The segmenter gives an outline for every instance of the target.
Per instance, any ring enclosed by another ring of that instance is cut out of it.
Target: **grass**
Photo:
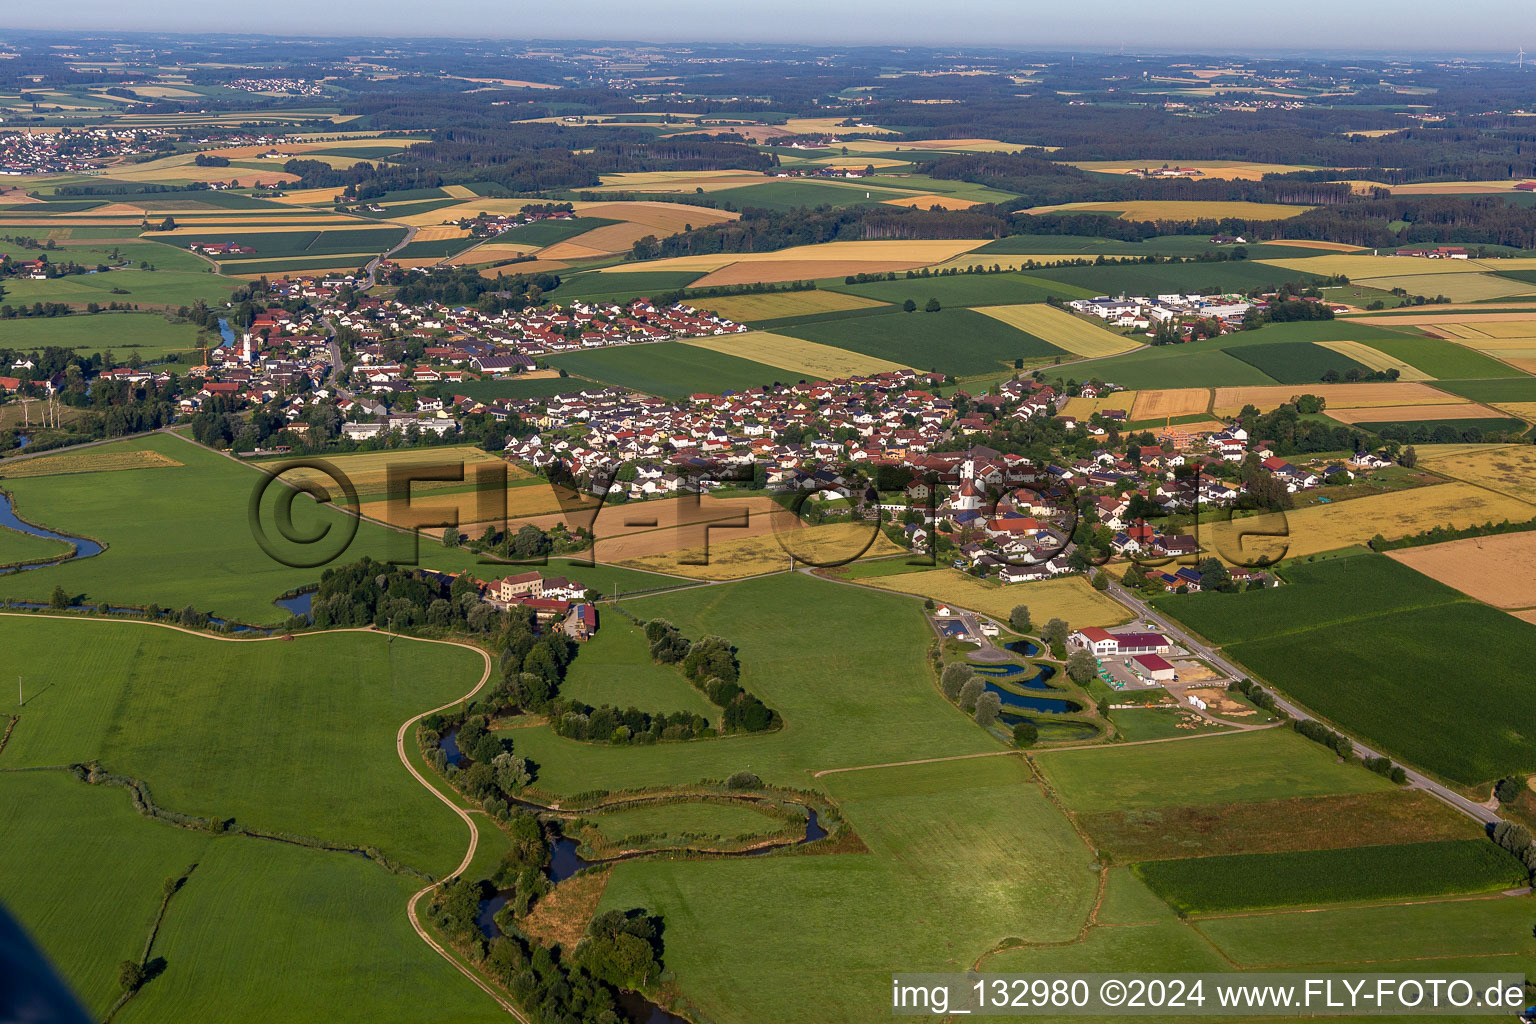
[[[185,272],[161,270],[124,270],[88,275],[78,275],[45,281],[6,281],[4,302],[8,304],[59,302],[82,305],[93,302],[105,305],[113,301],[147,305],[177,306],[190,305],[200,299],[211,306],[224,304],[239,283],[212,273]],[[122,294],[114,293],[113,289],[122,289]]]
[[[1093,899],[1094,876],[1088,869],[1089,855],[1019,760],[1010,757],[904,767],[826,777],[825,784],[870,852],[710,861],[638,862],[616,866],[600,909],[645,905],[667,919],[667,966],[704,1018],[750,1022],[875,1021],[887,1019],[891,964],[927,971],[959,971],[996,940],[1009,935],[1047,943],[1074,937]],[[720,949],[732,949],[734,970],[719,970]]]
[[[930,298],[938,298],[942,305],[962,307],[1043,303],[1048,297],[1075,298],[1092,297],[1093,292],[1064,285],[1037,275],[1004,272],[996,274],[960,274],[936,277],[906,279],[901,273],[895,281],[882,281],[859,284],[830,283],[826,288],[898,305],[910,298],[921,307]]]
[[[1033,620],[1042,624],[1054,617],[1062,618],[1073,627],[1118,625],[1130,619],[1131,613],[1113,599],[1093,590],[1083,578],[1074,576],[1006,586],[978,579],[950,568],[936,568],[871,579],[868,585],[924,597],[1005,619],[1015,606],[1022,604],[1029,606]]]
[[[53,557],[61,556],[69,552],[70,546],[67,542],[35,536],[6,528],[0,528],[0,566],[6,566]]]
[[[238,227],[219,233],[190,233],[159,237],[155,240],[188,248],[194,244],[233,242],[256,250],[254,254],[247,253],[213,257],[220,262],[253,258],[299,257],[367,252],[383,252],[401,240],[405,232],[404,228],[392,226],[380,228],[352,228],[259,232],[244,232]]]
[[[561,284],[552,292],[546,293],[552,301],[564,304],[579,299],[595,302],[625,302],[636,297],[646,297],[683,288],[701,276],[703,271],[686,270],[682,271],[641,271],[619,274],[602,274],[594,272],[579,274],[561,275]]]
[[[246,826],[372,846],[421,869],[438,874],[454,866],[465,837],[435,799],[398,767],[393,744],[396,727],[410,715],[468,692],[483,670],[480,657],[462,649],[419,642],[388,643],[369,632],[304,636],[294,641],[229,642],[142,623],[14,617],[0,618],[0,629],[15,672],[24,676],[30,696],[3,756],[10,768],[99,760],[107,770],[144,780],[160,805],[182,813],[235,819]],[[371,781],[362,789],[335,783],[359,776]]]
[[[1198,595],[1157,599],[1153,604],[1228,648],[1231,655],[1257,674],[1345,730],[1414,765],[1468,786],[1513,772],[1536,770],[1528,738],[1536,734],[1531,698],[1536,689],[1522,669],[1523,651],[1536,641],[1536,627],[1495,610],[1386,557],[1371,555],[1298,566],[1285,571],[1291,586],[1236,595],[1219,604]],[[1412,708],[1413,714],[1384,714],[1387,708]],[[1466,660],[1471,651],[1477,651],[1475,669]]]
[[[539,763],[538,787],[553,794],[689,783],[749,768],[770,783],[803,788],[809,781],[806,771],[995,750],[997,745],[939,694],[924,657],[928,637],[918,602],[792,573],[726,585],[685,590],[623,602],[627,610],[643,619],[662,617],[676,623],[686,636],[720,635],[738,648],[743,686],[782,714],[787,727],[771,734],[641,747],[596,746],[557,737],[544,726],[513,731],[520,753]],[[785,642],[793,636],[808,637],[802,642]]]
[[[621,708],[636,707],[651,713],[693,712],[715,722],[720,711],[688,682],[677,667],[657,664],[651,659],[645,637],[639,628],[618,613],[604,616],[599,633],[582,646],[561,688],[561,695],[595,706],[610,704]]]
[[[645,805],[587,816],[608,845],[617,850],[683,845],[700,846],[715,843],[737,844],[777,832],[785,826],[781,819],[770,816],[749,803],[717,801],[696,801],[692,802]]]
[[[1077,813],[1076,820],[1098,848],[1111,856],[1117,863],[1190,857],[1201,858],[1232,854],[1328,849],[1402,842],[1429,842],[1481,837],[1480,827],[1422,790],[1396,788],[1343,795],[1279,798],[1226,804],[1117,809]]]
[[[1344,849],[1262,853],[1143,862],[1132,867],[1138,877],[1182,915],[1344,902],[1415,898],[1496,891],[1521,886],[1527,877],[1522,863],[1486,838],[1451,841],[1353,847]]]
[[[250,496],[264,479],[258,471],[173,437],[163,435],[96,448],[96,455],[151,449],[181,465],[113,472],[107,479],[89,473],[6,480],[22,518],[64,533],[91,537],[107,544],[106,552],[89,559],[31,571],[7,582],[2,592],[17,598],[45,599],[56,584],[70,593],[127,605],[194,606],[221,617],[252,622],[275,622],[287,617],[270,603],[278,594],[318,581],[321,568],[293,568],[273,559],[258,543],[247,516]],[[282,485],[277,483],[267,490],[262,521],[279,554],[291,561],[316,559],[327,553],[348,562],[368,553],[381,560],[410,557],[410,537],[363,522],[348,547],[340,547],[342,519],[302,498],[294,503],[294,528],[305,537],[324,527],[336,530],[338,539],[322,553],[315,548],[284,543],[273,522],[275,503]],[[445,550],[429,539],[421,548],[425,566],[450,570],[476,567],[475,556],[462,550]]]
[[[894,313],[780,328],[780,333],[896,362],[922,370],[935,369],[958,376],[992,373],[1011,367],[1017,358],[1036,363],[1065,355],[1065,351],[992,318],[967,309],[945,309],[935,313]]]
[[[1266,344],[1251,344],[1231,347],[1229,351],[1237,358],[1253,366],[1280,383],[1295,385],[1321,382],[1326,372],[1333,371],[1341,377],[1350,370],[1369,370],[1365,366],[1345,355],[1317,344],[1297,343],[1280,341]]]
[[[1117,294],[1151,295],[1173,293],[1250,291],[1255,288],[1271,289],[1287,281],[1312,281],[1317,275],[1299,270],[1287,270],[1260,263],[1244,261],[1229,261],[1213,263],[1107,264],[1102,266],[1044,268],[1035,272],[1037,276],[1081,289],[1092,295]]]
[[[545,377],[547,378],[467,381],[459,383],[446,383],[438,385],[438,392],[445,396],[464,395],[481,402],[487,402],[497,399],[545,398],[562,394],[570,394],[596,387],[592,383],[578,378],[562,377]]]
[[[1388,906],[1323,909],[1309,913],[1250,914],[1200,921],[1195,929],[1244,969],[1296,967],[1346,961],[1386,972],[1388,962],[1425,959],[1497,957],[1474,969],[1497,970],[1528,961],[1536,950],[1529,919],[1529,901],[1516,899],[1430,901]],[[1404,971],[1430,969],[1405,965]],[[1512,961],[1509,954],[1521,955]]]
[[[729,296],[697,300],[697,304],[735,321],[749,323],[859,309],[879,309],[884,303],[858,296],[824,289]]]
[[[589,379],[663,397],[677,399],[699,391],[714,394],[737,391],[788,380],[790,376],[782,369],[738,357],[677,342],[662,342],[642,345],[620,346],[552,357],[549,364]]]
[[[1034,759],[1069,809],[1080,812],[1241,802],[1279,798],[1368,792],[1393,788],[1391,783],[1359,766],[1340,764],[1331,752],[1289,730],[1280,728],[1231,735],[1094,749],[1042,751]]]
[[[1222,347],[1195,343],[1186,345],[1168,345],[1149,348],[1097,362],[1092,369],[1093,376],[1136,390],[1190,387],[1269,385],[1277,382],[1258,368],[1231,355]]]
[[[1376,338],[1366,342],[1369,346],[1411,365],[1437,379],[1459,381],[1464,379],[1505,378],[1521,378],[1519,371],[1489,356],[1466,347],[1434,338],[1401,337],[1397,338]],[[1529,390],[1536,395],[1536,380],[1527,377],[1522,379],[1533,386]]]
[[[1530,427],[1525,421],[1510,417],[1490,418],[1428,419],[1408,421],[1363,421],[1353,424],[1364,430],[1379,433],[1390,428],[1422,429],[1433,431],[1443,428],[1451,431],[1458,436],[1468,431],[1476,430],[1482,433],[1501,432],[1516,435],[1523,434]]]
[[[77,314],[59,317],[22,318],[5,321],[4,336],[6,346],[31,352],[49,346],[67,347],[84,354],[112,351],[121,362],[134,354],[147,363],[157,361],[172,352],[180,353],[199,350],[198,328],[191,323],[174,324],[155,314],[105,313],[93,315]]]
[[[903,368],[901,364],[839,348],[763,331],[683,340],[681,344],[734,356],[751,356],[761,363],[778,367],[786,374],[812,380],[831,380],[856,375],[869,375]]]
[[[1504,379],[1477,379],[1442,381],[1436,386],[1474,401],[1487,402],[1523,402],[1536,401],[1536,377],[1526,376],[1517,376]],[[1498,363],[1505,370],[1511,370],[1504,364]]]
[[[1525,669],[1526,653],[1536,642],[1536,627],[1485,605],[1464,601],[1354,620],[1347,628],[1325,627],[1231,645],[1228,652],[1260,676],[1352,734],[1409,763],[1464,785],[1475,785],[1508,774],[1536,771],[1536,754],[1529,739],[1536,734],[1536,682]],[[1412,708],[1412,714],[1388,713],[1393,708]],[[1355,641],[1359,636],[1371,637],[1365,646]],[[1468,652],[1477,652],[1475,663],[1468,664]]]
[[[535,222],[511,229],[489,239],[493,244],[522,245],[537,247],[553,245],[594,229],[619,222],[615,220],[596,217],[577,217],[568,221],[548,219]]]

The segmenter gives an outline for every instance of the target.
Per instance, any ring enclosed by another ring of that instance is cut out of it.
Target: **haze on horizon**
[[[1468,0],[1451,6],[1437,0],[1399,0],[1386,11],[1377,0],[1295,0],[1281,7],[1249,5],[1225,0],[1080,0],[1070,3],[1044,3],[1039,0],[971,0],[954,6],[907,0],[784,0],[762,5],[679,0],[579,0],[555,5],[505,4],[489,0],[458,0],[428,5],[402,0],[350,0],[302,9],[212,5],[195,0],[154,0],[146,5],[125,5],[113,0],[78,0],[64,8],[16,4],[7,18],[9,28],[72,31],[238,32],[283,35],[588,40],[592,41],[792,43],[839,45],[985,46],[1037,50],[1057,48],[1109,52],[1369,52],[1503,55],[1536,40],[1520,38],[1529,3],[1518,0]]]

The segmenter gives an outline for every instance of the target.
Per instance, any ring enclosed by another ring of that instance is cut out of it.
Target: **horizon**
[[[740,12],[727,32],[707,29],[718,12],[699,0],[663,0],[641,9],[607,0],[518,15],[516,31],[498,31],[507,13],[479,0],[436,6],[429,11],[387,0],[378,5],[340,4],[316,12],[302,29],[272,25],[272,15],[255,9],[211,9],[182,0],[166,0],[151,11],[127,10],[106,0],[83,0],[64,15],[45,8],[13,13],[11,32],[86,36],[110,33],[184,36],[257,36],[266,38],[471,40],[549,44],[710,45],[911,48],[923,51],[948,47],[1022,53],[1077,52],[1131,56],[1206,55],[1303,56],[1308,54],[1434,57],[1514,57],[1522,42],[1511,43],[1508,27],[1527,11],[1513,0],[1473,0],[1451,12],[1426,0],[1408,0],[1385,21],[1374,4],[1301,0],[1287,12],[1287,24],[1326,26],[1325,45],[1272,45],[1272,15],[1255,10],[1234,11],[1212,0],[1187,0],[1184,11],[1153,10],[1124,0],[1104,0],[1066,10],[1021,12],[1006,0],[973,0],[964,19],[931,7],[852,0],[833,11],[807,0],[791,0],[766,12]],[[606,27],[597,34],[555,35],[577,19]],[[360,17],[376,21],[363,30]]]

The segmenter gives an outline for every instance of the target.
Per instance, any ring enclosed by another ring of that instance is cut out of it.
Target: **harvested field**
[[[1527,532],[1466,539],[1388,552],[1389,557],[1478,600],[1506,610],[1536,608],[1536,533]]]
[[[1082,577],[1072,576],[1007,586],[979,579],[949,568],[927,570],[882,577],[871,577],[858,581],[863,585],[925,597],[1006,620],[1013,607],[1023,603],[1030,608],[1033,617],[1041,622],[1059,616],[1073,627],[1119,625],[1132,619],[1131,612],[1117,602],[1092,588]]]
[[[313,204],[331,204],[342,191],[341,187],[332,187],[290,191],[279,197],[273,198],[273,202],[289,205],[299,206]]]
[[[326,460],[347,476],[361,497],[383,496],[387,490],[389,472],[425,466],[460,465],[465,467],[466,476],[471,475],[475,466],[500,463],[507,466],[508,481],[532,479],[528,472],[476,447],[467,444],[434,448],[389,450],[360,454],[334,456]],[[312,482],[325,486],[330,483],[325,474],[314,469],[300,468],[284,473],[283,479],[293,483]],[[420,490],[445,486],[441,484],[416,483],[413,488]],[[262,464],[263,468],[271,470],[284,465],[282,461]]]
[[[550,248],[565,246],[583,249],[605,254],[630,251],[636,241],[644,237],[656,235],[658,230],[647,224],[632,222],[622,222],[601,226],[574,236]]]
[[[638,201],[607,203],[573,203],[580,216],[608,219],[646,225],[654,229],[657,234],[673,234],[683,231],[689,225],[696,227],[739,218],[740,213],[703,207],[687,206],[671,203]]]
[[[1465,403],[1463,399],[1418,382],[1384,382],[1380,383],[1354,383],[1220,387],[1215,390],[1213,412],[1218,416],[1235,416],[1245,404],[1253,404],[1263,411],[1270,410],[1300,394],[1314,394],[1326,399],[1327,410],[1433,404],[1452,405]]]
[[[1536,446],[1524,445],[1461,447],[1453,446],[1426,448],[1427,454],[1420,457],[1420,467],[1498,492],[1536,505]],[[1536,509],[1522,515],[1510,514],[1510,519],[1529,519]]]
[[[0,468],[0,477],[9,478],[32,477],[180,466],[184,464],[157,451],[151,450],[124,451],[108,449],[100,452],[53,455],[20,461]]]
[[[773,180],[761,174],[737,170],[704,170],[700,171],[664,171],[623,173],[604,175],[601,180],[602,187],[628,192],[648,193],[693,193],[698,189],[709,192],[761,184]]]
[[[1337,252],[1361,252],[1361,247],[1348,244],[1328,241],[1291,239],[1287,238],[1280,243],[1288,247],[1305,248]]]
[[[732,263],[749,262],[878,262],[920,266],[938,262],[987,244],[987,239],[969,240],[907,240],[837,241],[814,245],[797,246],[762,253],[717,254],[693,255],[625,264],[603,269],[603,273],[649,272],[694,269],[710,271]]]
[[[960,210],[967,209],[980,204],[975,201],[961,199],[956,197],[930,194],[910,197],[884,200],[884,204],[889,205],[913,208],[926,211],[936,206],[946,210]]]
[[[1231,201],[1128,200],[1116,202],[1086,202],[1034,207],[1025,212],[1033,214],[1079,211],[1115,213],[1123,220],[1148,221],[1191,221],[1207,219],[1235,218],[1258,220],[1290,219],[1314,208],[1307,206]]]
[[[544,259],[520,262],[512,266],[496,266],[484,268],[480,271],[481,276],[494,279],[497,275],[511,273],[538,273],[547,271],[556,272],[568,269],[571,265],[563,261]]]
[[[847,293],[818,289],[813,290],[767,294],[754,294],[695,300],[697,305],[739,322],[775,319],[888,305],[877,300]]]
[[[1413,422],[1455,419],[1496,419],[1504,417],[1498,411],[1476,403],[1463,402],[1430,406],[1383,406],[1349,409],[1328,409],[1327,414],[1338,421],[1351,424],[1360,423]]]
[[[539,247],[535,246],[485,243],[459,253],[455,258],[455,262],[474,264],[504,262],[539,251]],[[394,262],[400,262],[397,258]]]
[[[1531,609],[1510,613],[1523,621],[1536,624],[1536,609]]]
[[[1086,418],[1097,412],[1101,412],[1107,409],[1120,409],[1129,412],[1139,395],[1137,391],[1121,391],[1097,398],[1086,398],[1080,397],[1070,398],[1062,410],[1064,414],[1081,418]]]
[[[881,274],[912,269],[922,266],[923,262],[842,261],[805,260],[793,262],[737,262],[718,269],[693,282],[694,287],[708,287],[760,283],[773,283],[861,274]]]
[[[769,520],[778,527],[761,536],[718,541],[702,546],[626,560],[621,564],[648,571],[668,573],[700,579],[728,580],[788,570],[794,555],[795,564],[835,565],[862,558],[898,554],[902,551],[882,534],[863,525],[844,523],[819,526],[807,526],[787,514]]]
[[[1394,842],[1442,841],[1477,837],[1480,833],[1475,824],[1421,790],[1396,790],[1341,795],[1274,799],[1225,804],[1079,812],[1073,816],[1098,847],[1120,862],[1229,854],[1340,848]]]
[[[680,339],[683,344],[736,356],[804,375],[810,380],[831,380],[856,375],[865,375],[906,368],[901,364],[848,350],[767,332],[684,339]]]
[[[442,186],[442,190],[448,197],[469,200],[473,200],[477,197],[473,191],[467,187],[462,185],[448,185]]]
[[[432,225],[418,228],[412,241],[430,241],[462,238],[467,240],[470,236],[469,230],[453,225]],[[525,251],[530,247],[524,247]]]
[[[1347,318],[1348,322],[1388,327],[1420,327],[1449,324],[1460,324],[1480,329],[1486,324],[1519,323],[1525,324],[1532,335],[1536,335],[1536,308],[1522,311],[1495,313],[1481,313],[1473,312],[1477,307],[1460,306],[1451,308],[1438,307],[1438,312],[1395,316],[1379,315]]]
[[[1138,421],[1205,413],[1211,404],[1211,390],[1206,388],[1178,388],[1143,391],[1139,392],[1130,414],[1131,421]]]
[[[1261,555],[1270,559],[1293,558],[1365,543],[1378,533],[1389,540],[1415,534],[1437,526],[1464,528],[1488,522],[1529,520],[1536,512],[1536,505],[1481,487],[1459,481],[1310,506],[1283,513],[1270,513],[1203,525],[1200,537],[1203,547],[1230,564],[1254,565]]]
[[[1316,343],[1322,347],[1339,353],[1373,370],[1382,371],[1393,369],[1399,370],[1399,380],[1408,381],[1422,381],[1435,379],[1432,376],[1403,361],[1395,359],[1383,352],[1360,342],[1352,341],[1324,341]]]
[[[1079,356],[1092,357],[1114,355],[1142,347],[1142,342],[1118,334],[1066,311],[1044,303],[1016,305],[976,307],[975,311],[991,317]]]
[[[1385,290],[1400,288],[1412,295],[1438,296],[1442,295],[1454,302],[1475,302],[1483,300],[1536,294],[1536,285],[1490,274],[1441,274],[1430,273],[1395,277],[1365,278],[1350,278],[1353,284]]]
[[[573,260],[598,259],[611,255],[608,251],[589,247],[570,241],[556,243],[543,249],[539,250],[541,257],[552,260]]]

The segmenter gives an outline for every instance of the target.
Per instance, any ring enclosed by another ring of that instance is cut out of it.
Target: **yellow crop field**
[[[1421,446],[1420,466],[1445,476],[1477,485],[1536,505],[1536,446],[1524,445],[1501,446]],[[1529,519],[1536,511],[1532,510],[1509,518]]]
[[[463,238],[467,240],[469,236],[468,230],[454,225],[436,225],[432,226],[419,227],[413,241],[425,241]],[[523,247],[525,251],[529,248]]]
[[[682,231],[689,225],[696,226],[738,219],[740,214],[736,212],[661,202],[638,201],[630,202],[573,203],[574,210],[582,216],[624,221],[647,225],[660,234],[670,234]]]
[[[1440,526],[1463,528],[1492,521],[1527,520],[1536,514],[1536,505],[1475,485],[1458,481],[1318,505],[1282,513],[1270,513],[1202,526],[1200,539],[1205,548],[1230,564],[1253,565],[1261,554],[1271,558],[1296,557],[1363,543],[1379,533],[1390,540]]]
[[[1141,391],[1130,414],[1132,420],[1140,421],[1205,413],[1211,404],[1211,390],[1206,388],[1179,388]]]
[[[16,478],[132,470],[162,467],[176,467],[184,464],[154,450],[120,451],[104,450],[100,452],[53,455],[26,460],[6,466],[0,473],[5,478]]]
[[[1536,424],[1536,402],[1524,402],[1522,403],[1489,403],[1495,408],[1509,415]]]
[[[1531,608],[1536,605],[1536,533],[1527,532],[1484,537],[1478,537],[1389,552],[1390,557],[1478,600],[1503,609]]]
[[[939,262],[987,244],[987,239],[968,240],[905,240],[837,241],[814,245],[797,246],[769,252],[693,255],[623,264],[601,269],[602,273],[654,272],[680,270],[714,271],[728,264],[767,262],[876,262],[901,263],[918,266]]]
[[[1391,277],[1369,278],[1351,278],[1353,283],[1384,290],[1402,288],[1411,295],[1444,296],[1454,302],[1474,302],[1489,299],[1536,294],[1536,285],[1490,274],[1457,274],[1429,273]]]
[[[968,209],[981,203],[977,201],[966,200],[950,196],[944,196],[932,194],[884,200],[883,204],[923,210],[928,210],[935,206],[948,210],[959,210]]]
[[[856,140],[841,144],[839,148],[847,148],[850,153],[883,152],[907,150],[947,152],[976,152],[980,153],[1003,152],[1015,152],[1024,147],[1020,144],[988,139],[938,139],[932,140],[890,141],[870,141]],[[1059,147],[1042,147],[1048,149],[1054,149]]]
[[[694,192],[698,189],[708,192],[759,184],[772,180],[763,174],[737,170],[680,171],[632,172],[604,175],[601,180],[602,187],[635,192]]]
[[[1097,398],[1087,398],[1079,397],[1069,398],[1062,410],[1063,414],[1080,418],[1086,418],[1097,412],[1102,412],[1107,409],[1119,409],[1129,412],[1138,397],[1138,391],[1123,391]]]
[[[706,547],[692,548],[641,557],[620,563],[631,567],[700,579],[729,580],[790,569],[792,554],[796,565],[843,563],[854,560],[902,553],[900,549],[882,534],[859,524],[846,523],[809,527],[794,519],[791,526],[783,531],[745,539],[716,541]]]
[[[478,198],[474,192],[466,186],[460,185],[450,185],[446,186],[442,186],[442,190],[448,197],[468,200],[472,200]]]
[[[937,568],[930,570],[863,579],[860,584],[931,598],[938,603],[944,603],[1006,620],[1013,607],[1027,604],[1034,620],[1042,623],[1052,618],[1061,618],[1074,628],[1119,625],[1132,619],[1132,613],[1113,599],[1093,589],[1082,576],[1073,576],[1005,586],[994,581],[982,580],[951,568]]]
[[[319,188],[290,191],[272,201],[287,205],[332,204],[341,191],[340,186],[330,188]]]
[[[387,490],[388,475],[392,467],[397,471],[432,466],[464,466],[466,481],[472,481],[475,465],[500,463],[506,465],[509,482],[529,479],[531,475],[526,471],[474,446],[456,445],[435,448],[391,450],[336,456],[326,459],[350,480],[360,497],[382,496]],[[334,489],[332,483],[322,471],[306,468],[297,468],[284,474],[283,479],[292,482],[313,482]],[[461,486],[454,484],[418,482],[412,485],[413,492]],[[279,462],[264,465],[268,470],[283,464]]]
[[[1215,160],[1217,161],[1179,162],[1170,165],[1189,170],[1199,170],[1203,178],[1230,180],[1260,180],[1266,173],[1280,174],[1319,169],[1309,165],[1293,165]],[[1129,173],[1134,170],[1153,169],[1164,166],[1164,162],[1135,161],[1069,161],[1071,165],[1084,170],[1106,173]]]
[[[607,254],[630,251],[636,241],[644,237],[656,235],[658,230],[649,225],[633,222],[623,221],[615,224],[604,225],[582,233],[556,244],[563,247],[577,248],[600,254]]]
[[[1235,201],[1182,201],[1128,200],[1119,202],[1087,202],[1034,207],[1026,212],[1033,214],[1072,211],[1117,211],[1121,219],[1139,221],[1190,221],[1206,219],[1236,218],[1252,220],[1290,219],[1314,208],[1309,206],[1273,204]]]
[[[1422,381],[1435,379],[1430,375],[1403,361],[1392,357],[1384,352],[1356,341],[1333,341],[1331,342],[1317,342],[1320,346],[1337,352],[1373,370],[1382,371],[1393,369],[1399,370],[1399,379],[1406,381]]]
[[[1328,409],[1328,416],[1344,423],[1399,422],[1413,422],[1454,419],[1502,418],[1502,413],[1477,403],[1461,402],[1462,403],[1425,406],[1418,405],[1373,407],[1350,409]]]
[[[902,364],[835,347],[766,332],[752,332],[743,334],[681,339],[683,344],[752,360],[782,369],[812,380],[830,380],[857,375],[864,375],[909,368]]]
[[[698,300],[698,305],[735,321],[767,320],[889,305],[876,300],[855,295],[821,289],[803,291],[740,295]]]
[[[1289,247],[1295,247],[1348,253],[1361,251],[1361,247],[1350,244],[1319,240],[1285,239],[1276,243]]]
[[[984,314],[1080,356],[1093,357],[1113,355],[1142,347],[1142,343],[1113,332],[1064,310],[1042,303],[1017,305],[977,307],[975,311]]]
[[[1253,404],[1262,411],[1271,410],[1301,394],[1312,394],[1325,398],[1328,410],[1357,408],[1417,405],[1446,405],[1464,403],[1465,398],[1448,394],[1423,383],[1415,382],[1383,382],[1379,383],[1354,383],[1220,387],[1215,390],[1213,409],[1215,416],[1226,417],[1238,415],[1244,405]]]

